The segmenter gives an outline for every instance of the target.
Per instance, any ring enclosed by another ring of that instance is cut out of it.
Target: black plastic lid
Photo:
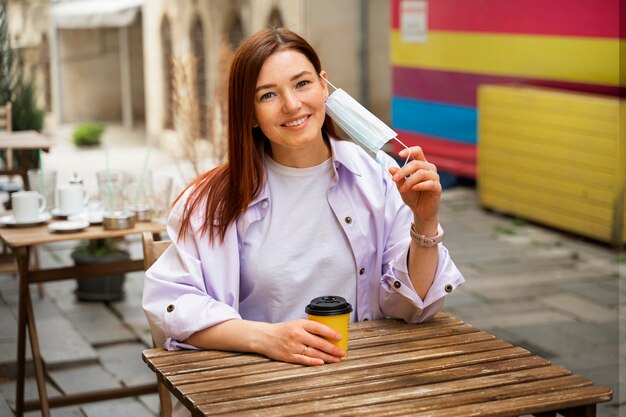
[[[311,300],[310,304],[306,306],[305,311],[308,314],[319,316],[327,316],[340,315],[352,312],[353,310],[351,305],[343,297],[337,296],[321,296],[323,297],[318,297]]]

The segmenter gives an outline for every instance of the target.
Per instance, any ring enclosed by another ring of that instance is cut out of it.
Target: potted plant
[[[84,147],[92,147],[100,145],[101,141],[101,136],[104,131],[104,127],[102,124],[94,122],[84,122],[79,125],[74,129],[73,134],[73,141],[76,146],[81,148]]]
[[[130,259],[129,252],[120,247],[114,239],[93,239],[84,241],[71,253],[71,256],[77,266],[84,265],[96,265],[122,261]],[[116,301],[122,299],[124,295],[123,285],[125,281],[125,274],[117,274],[115,275],[108,275],[90,278],[77,279],[77,288],[75,292],[79,300],[88,301]],[[106,264],[101,266],[106,269]]]

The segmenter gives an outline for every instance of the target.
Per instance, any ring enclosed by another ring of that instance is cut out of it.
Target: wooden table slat
[[[524,357],[528,357],[530,353],[524,349],[516,347],[494,351],[476,353],[423,361],[419,361],[385,367],[384,372],[385,378],[393,378],[413,374],[492,362]],[[256,398],[268,396],[279,396],[286,393],[290,395],[293,391],[292,386],[287,384],[260,384],[241,388],[236,391],[232,390],[203,392],[189,395],[190,400],[195,404],[201,405],[235,400],[242,397],[251,398]],[[372,373],[369,369],[361,369],[347,372],[335,373],[331,379],[326,376],[314,376],[298,381],[298,391],[313,389],[317,391],[329,386],[335,389],[343,389],[341,385],[354,383],[354,381],[365,382],[380,380],[380,375]]]
[[[210,405],[211,413],[236,413],[244,416],[247,410],[255,408],[268,408],[268,415],[301,415],[312,409],[334,410],[344,408],[356,403],[363,405],[385,402],[391,402],[425,396],[440,395],[444,393],[465,390],[485,380],[486,375],[518,372],[518,378],[541,378],[545,373],[522,374],[524,370],[547,366],[547,360],[535,356],[531,358],[521,358],[489,363],[486,369],[483,364],[444,369],[426,372],[414,371],[413,373],[387,377],[372,381],[354,383],[349,385],[328,386],[323,388],[316,388],[299,381],[289,384],[289,392],[278,396],[260,397],[254,396],[244,400],[224,402]],[[558,376],[562,376],[566,370],[559,370]],[[481,386],[488,386],[484,382]],[[503,383],[500,381],[491,384]],[[448,383],[454,381],[453,385]]]
[[[320,367],[304,367],[300,366],[290,369],[272,372],[270,367],[263,366],[263,371],[250,373],[243,375],[235,368],[168,377],[164,378],[167,385],[175,386],[187,395],[199,392],[241,387],[264,383],[277,383],[281,381],[292,383],[294,379],[306,378],[316,375],[334,375],[338,373],[372,368],[372,362],[368,360],[348,360],[335,364],[330,364]],[[496,350],[511,347],[508,343],[496,340],[485,342],[480,342],[457,346],[453,350],[449,347],[430,349],[418,353],[414,352],[402,353],[377,358],[377,368],[394,364],[404,364],[422,360],[448,357],[470,353],[483,352],[487,350]]]
[[[387,417],[404,416],[419,412],[438,409],[448,406],[458,406],[493,401],[499,401],[504,399],[554,391],[559,391],[587,386],[591,386],[592,382],[587,379],[577,375],[570,375],[561,377],[545,379],[518,384],[490,387],[481,387],[472,391],[455,392],[451,394],[445,394],[439,397],[447,401],[433,401],[432,397],[419,398],[410,400],[390,402],[368,406],[350,407],[339,410],[334,410],[332,414],[335,417],[364,417],[368,416]],[[324,416],[325,412],[311,412],[302,417],[317,417]]]
[[[386,353],[394,353],[399,351],[413,349],[412,345],[404,345],[404,343],[413,342],[425,347],[432,346],[439,346],[442,341],[431,340],[453,336],[460,336],[476,332],[476,337],[467,341],[486,340],[493,337],[483,332],[479,334],[479,330],[472,326],[463,324],[464,325],[434,329],[419,329],[412,333],[404,332],[367,339],[364,343],[363,338],[354,342],[351,340],[349,346],[349,358],[359,358],[365,356],[370,352],[377,351],[376,346],[387,345],[394,342],[394,348],[386,351]],[[164,356],[151,360],[161,371],[165,375],[173,375],[224,368],[232,366],[243,366],[271,362],[267,357],[251,355],[244,358],[237,354],[223,355],[210,355],[215,351],[207,351],[205,355],[199,352],[197,355],[184,357]],[[458,339],[444,339],[443,344],[457,343]],[[294,367],[286,363],[283,367]],[[188,366],[191,360],[193,367]],[[207,357],[206,361],[201,359]]]
[[[588,386],[590,387],[575,388],[568,390],[562,390],[554,392],[548,392],[521,397],[499,400],[496,402],[484,402],[451,408],[426,413],[412,414],[416,417],[456,417],[460,416],[469,417],[490,416],[494,417],[509,416],[515,413],[520,415],[537,413],[551,410],[551,407],[567,402],[573,407],[582,406],[611,400],[611,391],[605,387],[597,386]]]
[[[473,369],[464,375],[446,370],[413,375],[402,379],[406,385],[399,387],[387,387],[383,384],[379,384],[380,388],[374,395],[370,392],[355,395],[349,394],[339,397],[316,400],[286,405],[272,406],[260,406],[256,399],[250,399],[242,410],[236,411],[239,417],[257,416],[263,417],[301,416],[312,410],[324,410],[328,411],[351,407],[355,404],[364,405],[394,402],[461,392],[471,390],[507,385],[511,383],[511,377],[505,373],[508,366],[503,366],[504,372],[491,375],[481,375],[479,370]],[[520,369],[510,372],[517,383],[529,382],[569,375],[566,369],[552,366],[539,368],[524,369],[524,363],[516,362]],[[493,372],[498,372],[498,367],[493,367]]]

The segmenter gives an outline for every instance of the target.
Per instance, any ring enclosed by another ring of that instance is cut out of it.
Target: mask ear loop
[[[396,137],[392,138],[399,143],[406,149],[408,150],[408,155],[403,166],[403,167],[409,162],[411,155],[411,149],[408,147],[401,141]]]
[[[338,88],[333,85],[327,78],[321,76],[321,75],[320,73],[320,77],[324,79],[331,87],[333,87],[334,90],[338,90]]]

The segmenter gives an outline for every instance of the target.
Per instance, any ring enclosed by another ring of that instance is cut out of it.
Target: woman
[[[430,318],[443,306],[443,297],[464,281],[442,244],[426,248],[421,237],[410,238],[411,227],[427,237],[441,236],[437,214],[442,189],[434,166],[428,163],[419,147],[410,148],[414,160],[399,169],[389,157],[378,165],[356,144],[338,139],[323,106],[330,92],[316,52],[305,40],[287,29],[266,29],[245,40],[236,52],[230,71],[229,92],[228,162],[200,176],[177,198],[168,222],[168,232],[174,242],[146,274],[143,304],[154,333],[160,335],[166,349],[201,348],[254,352],[282,361],[310,365],[338,362],[345,352],[325,339],[338,340],[340,335],[322,324],[305,320],[304,308],[312,298],[322,295],[342,295],[356,308],[351,320],[377,319],[389,316],[416,323]]]

